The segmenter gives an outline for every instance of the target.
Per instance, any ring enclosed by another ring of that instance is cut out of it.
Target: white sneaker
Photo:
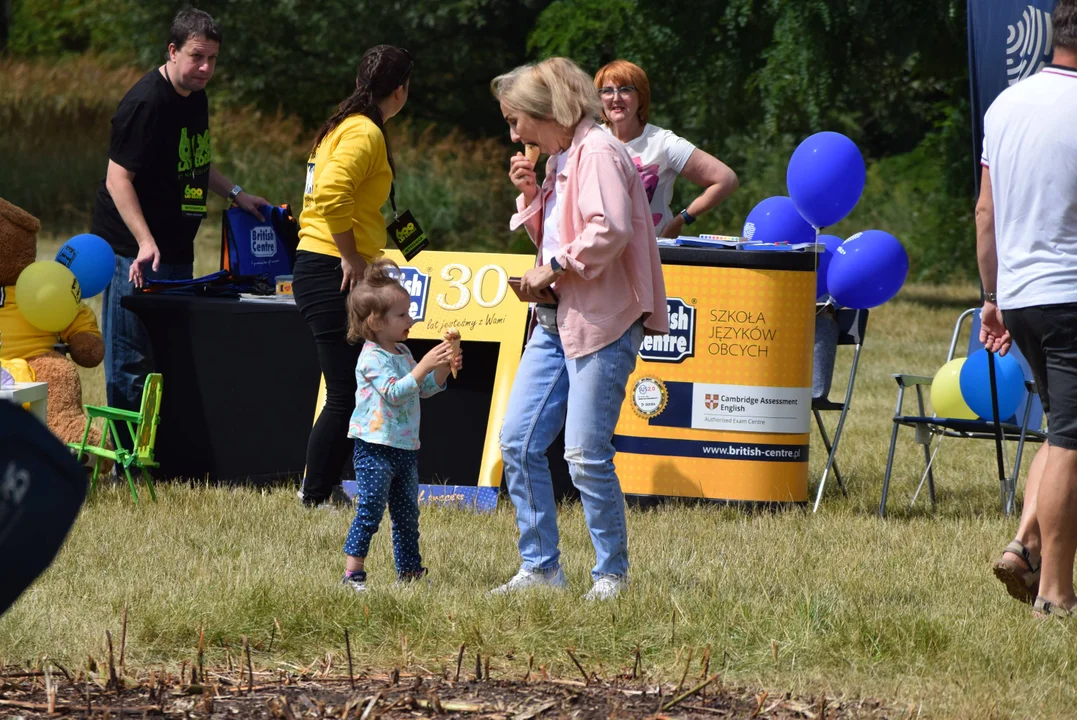
[[[601,601],[613,599],[620,595],[622,591],[628,583],[627,578],[623,578],[613,575],[605,575],[600,577],[595,581],[593,587],[582,598],[587,601]]]
[[[559,566],[554,572],[533,571],[522,567],[513,578],[503,585],[490,591],[490,595],[501,595],[541,586],[548,586],[562,589],[567,587],[567,581],[562,570]]]

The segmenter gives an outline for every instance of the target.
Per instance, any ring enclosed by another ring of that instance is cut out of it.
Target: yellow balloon
[[[33,263],[25,268],[16,281],[16,304],[27,322],[38,329],[48,332],[61,332],[75,319],[81,299],[81,289],[74,275],[68,268],[53,260],[46,260]]]
[[[935,375],[931,388],[930,399],[936,415],[943,417],[974,420],[979,416],[969,408],[962,395],[960,385],[960,377],[961,369],[967,358],[962,357],[954,359],[946,363]]]

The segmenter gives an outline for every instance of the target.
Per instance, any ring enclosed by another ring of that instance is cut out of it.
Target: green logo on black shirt
[[[181,173],[189,172],[194,168],[200,168],[210,164],[212,155],[211,149],[210,130],[206,130],[200,135],[194,135],[196,148],[192,154],[192,143],[189,137],[187,128],[182,127],[178,150],[179,163],[176,170]]]
[[[191,170],[193,165],[192,160],[191,142],[188,136],[187,128],[182,128],[181,133],[178,150],[179,160],[177,171],[181,173],[187,172]]]

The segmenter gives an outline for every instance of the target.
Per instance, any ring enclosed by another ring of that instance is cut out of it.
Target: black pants
[[[340,290],[343,278],[340,259],[332,256],[303,251],[298,251],[294,268],[293,291],[297,306],[314,335],[320,366],[326,385],[326,400],[309,437],[306,458],[306,472],[302,489],[304,502],[314,504],[328,499],[334,486],[340,482],[343,469],[350,460],[354,442],[347,437],[349,421],[354,408],[357,385],[355,372],[361,345],[350,345],[346,339],[347,326],[346,293]]]

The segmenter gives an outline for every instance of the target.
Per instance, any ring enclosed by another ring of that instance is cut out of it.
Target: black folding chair
[[[879,510],[879,515],[884,518],[899,427],[914,428],[916,443],[924,446],[925,469],[920,486],[926,481],[932,509],[936,507],[935,484],[933,463],[943,437],[996,440],[996,424],[992,421],[940,417],[926,414],[923,389],[932,385],[933,377],[904,374],[893,374],[899,388]],[[1002,511],[1007,515],[1013,513],[1017,480],[1025,442],[1046,442],[1047,434],[1041,427],[1044,415],[1029,366],[1014,344],[1010,350],[1021,366],[1025,377],[1026,394],[1014,415],[1000,423],[1003,439],[1018,443],[1011,471],[1006,475],[1004,456],[998,457]],[[968,347],[969,355],[983,347],[979,340],[980,308],[972,308],[962,313],[957,320],[946,361],[953,360],[963,323],[968,318],[972,319]],[[905,390],[915,388],[917,403],[917,415],[902,415]],[[935,436],[938,440],[933,453],[931,447]],[[914,504],[919,491],[919,486],[912,499]]]
[[[827,461],[819,485],[813,511],[817,511],[822,498],[829,473],[832,467],[839,487],[844,495],[848,495],[836,462],[836,455],[844,425],[851,402],[869,311],[843,308],[836,310],[835,318],[839,327],[838,346],[851,346],[854,350],[844,400],[840,402],[831,401],[827,398],[812,399],[812,411],[828,455]],[[832,444],[828,436],[822,416],[823,412],[840,412]]]

